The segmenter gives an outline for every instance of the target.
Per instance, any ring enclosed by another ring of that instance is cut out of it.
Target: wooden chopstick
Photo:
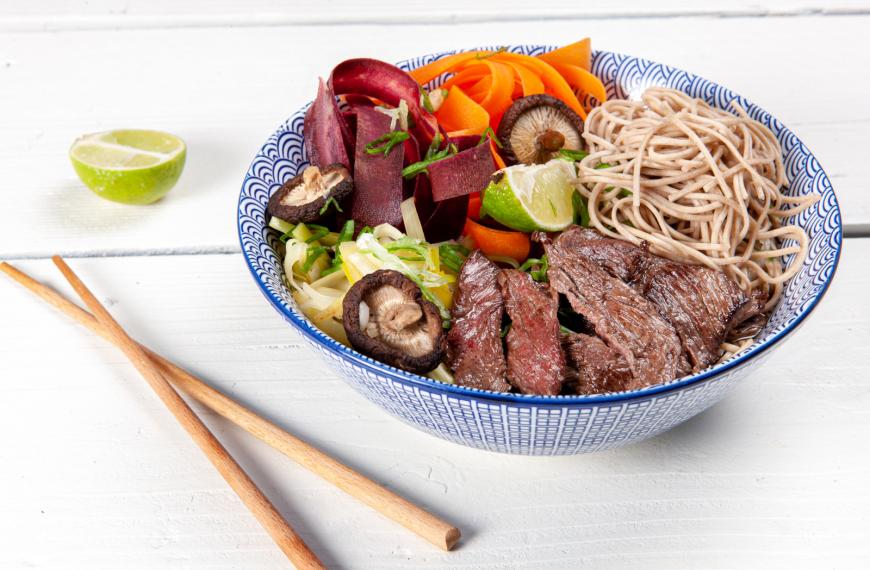
[[[92,312],[96,320],[111,336],[115,343],[124,353],[206,455],[218,471],[243,501],[285,554],[297,568],[325,568],[316,556],[286,521],[253,481],[166,380],[145,351],[137,344],[115,320],[65,262],[57,255],[52,260]]]
[[[451,550],[461,536],[457,528],[350,468],[339,461],[260,416],[148,348],[140,345],[168,380],[203,404],[352,496],[444,550]],[[37,281],[6,262],[0,264],[0,270],[33,293],[94,332],[114,343],[114,338],[92,315],[51,288]]]

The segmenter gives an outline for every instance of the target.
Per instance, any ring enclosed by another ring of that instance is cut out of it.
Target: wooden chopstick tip
[[[460,541],[461,535],[460,530],[454,527],[449,530],[446,534],[445,539],[445,550],[449,551],[453,549],[455,545]]]

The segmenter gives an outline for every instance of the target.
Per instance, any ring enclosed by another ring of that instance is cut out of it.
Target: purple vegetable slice
[[[482,144],[463,151],[429,165],[428,170],[432,188],[432,196],[435,203],[481,191],[486,187],[492,174],[497,170],[488,144]]]
[[[351,164],[348,151],[344,143],[345,139],[350,136],[350,131],[339,110],[333,91],[324,81],[320,78],[316,97],[305,115],[303,131],[305,147],[309,161],[312,165],[322,168],[338,163],[350,168]]]
[[[434,203],[434,209],[429,217],[423,224],[424,232],[428,241],[433,242],[444,241],[457,238],[461,233],[466,220],[469,200],[468,194]],[[425,178],[421,176],[417,178]]]
[[[357,111],[357,126],[353,180],[355,188],[351,198],[351,216],[361,226],[373,226],[383,223],[388,223],[398,228],[402,228],[403,222],[401,211],[401,203],[403,199],[403,180],[401,173],[405,151],[403,145],[397,145],[387,155],[366,153],[366,144],[390,132],[390,117],[374,110],[360,107]]]
[[[379,60],[367,58],[348,59],[339,64],[333,69],[329,82],[335,93],[339,95],[363,95],[376,99],[394,107],[398,106],[401,100],[405,100],[409,109],[409,113],[414,125],[413,129],[422,144],[428,145],[439,130],[436,118],[420,106],[420,87],[409,74],[395,66]]]

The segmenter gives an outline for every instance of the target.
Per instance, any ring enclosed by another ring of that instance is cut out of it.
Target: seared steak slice
[[[501,392],[511,389],[505,378],[506,366],[500,333],[504,307],[502,296],[498,286],[497,279],[500,269],[477,249],[469,255],[461,268],[451,313],[452,326],[447,336],[447,363],[453,371],[457,384],[470,387]]]
[[[634,389],[674,379],[682,372],[682,348],[673,326],[661,317],[653,305],[630,286],[606,272],[600,265],[573,247],[570,231],[566,233],[569,237],[563,241],[561,236],[551,243],[545,236],[537,233],[537,239],[543,242],[549,261],[548,275],[551,286],[560,293],[566,296],[574,311],[584,316],[599,337],[610,347],[622,354],[632,373],[632,380],[626,389]]]
[[[592,229],[574,226],[561,234],[558,238],[561,247],[575,251],[593,261],[612,276],[626,282],[631,282],[644,265],[649,255],[646,245],[638,246],[626,241],[610,238]]]
[[[573,372],[575,380],[575,389],[577,394],[593,394],[626,390],[627,386],[631,385],[632,373],[624,356],[618,351],[606,345],[600,338],[584,334],[572,333],[563,337],[563,347],[567,362]]]
[[[547,286],[534,282],[529,274],[513,269],[507,269],[500,272],[497,279],[505,302],[505,307],[512,323],[506,338],[507,354],[508,381],[523,394],[555,395],[559,394],[565,373],[564,359],[560,344],[559,324],[557,316],[558,298]]]
[[[748,298],[736,283],[722,272],[702,266],[669,261],[658,257],[651,256],[637,277],[637,287],[655,306],[661,315],[673,325],[678,335],[693,372],[698,372],[715,363],[721,355],[720,346],[733,325],[757,314],[759,307],[757,301],[750,304]]]

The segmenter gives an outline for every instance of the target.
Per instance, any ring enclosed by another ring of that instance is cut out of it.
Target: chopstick
[[[460,531],[452,525],[350,468],[339,461],[260,416],[148,348],[140,345],[167,379],[201,403],[360,501],[444,550],[450,550],[460,539]],[[92,331],[113,342],[115,338],[92,315],[54,290],[7,263],[2,262],[0,269],[11,278],[45,301]]]
[[[169,384],[144,350],[123,329],[59,255],[51,259],[92,312],[96,320],[119,347],[206,455],[218,471],[251,511],[284,553],[297,568],[325,568],[319,560],[247,474],[187,404]]]

